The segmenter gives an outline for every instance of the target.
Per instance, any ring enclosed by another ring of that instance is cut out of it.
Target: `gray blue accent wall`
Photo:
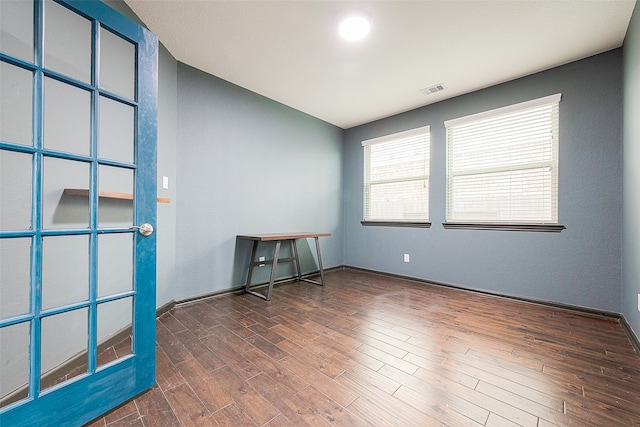
[[[161,307],[173,301],[176,284],[175,268],[176,248],[176,214],[177,198],[175,182],[176,174],[177,92],[177,61],[161,43],[159,49],[158,80],[158,145],[157,149],[158,197],[170,199],[170,203],[158,203],[156,228],[157,244],[156,256],[157,262],[156,307]],[[144,27],[144,24],[122,0],[103,0],[106,4]],[[169,189],[162,188],[162,179],[165,175],[169,180]]]
[[[156,307],[161,307],[172,301],[176,282],[175,270],[176,248],[176,220],[177,204],[176,179],[177,95],[177,62],[164,46],[160,45],[159,53],[158,80],[159,89],[158,94],[158,144],[157,175],[158,197],[168,199],[170,203],[157,203],[157,248],[156,252],[157,260],[157,278]],[[167,177],[169,182],[168,189],[162,188],[163,177]]]
[[[178,113],[176,162],[177,166],[176,269],[176,285],[173,297],[178,300],[228,289],[242,285],[251,246],[249,242],[235,240],[238,234],[308,231],[330,232],[333,236],[320,239],[324,268],[343,265],[342,198],[342,152],[343,130],[339,128],[216,77],[180,63],[178,67]]]
[[[617,49],[606,53],[347,130],[344,149],[344,191],[345,265],[433,281],[489,292],[620,313],[622,191],[621,171],[622,125],[622,49]],[[560,107],[559,178],[559,223],[567,227],[562,233],[444,229],[446,178],[446,142],[444,121],[549,95],[562,92]],[[431,125],[430,215],[432,227],[427,229],[390,227],[362,226],[363,152],[361,141],[426,125]],[[404,253],[410,254],[411,263],[403,263]]]
[[[640,337],[640,263],[640,109],[640,5],[636,5],[625,39],[623,52],[624,100],[623,189],[623,263],[622,286],[622,313],[637,337]]]

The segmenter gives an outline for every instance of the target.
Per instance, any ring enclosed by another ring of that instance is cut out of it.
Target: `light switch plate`
[[[169,189],[169,178],[167,176],[163,176],[162,179],[162,188],[165,189]]]

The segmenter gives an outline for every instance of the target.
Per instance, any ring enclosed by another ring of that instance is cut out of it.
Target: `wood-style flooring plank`
[[[308,386],[308,383],[288,370],[285,365],[269,357],[264,353],[258,349],[255,349],[244,354],[244,356],[260,369],[261,373],[267,376],[281,385],[289,388],[291,392],[295,393]]]
[[[156,384],[164,391],[168,390],[178,385],[185,383],[186,381],[182,375],[168,357],[164,351],[160,346],[156,346]]]
[[[87,425],[92,427],[125,426],[150,426],[347,427],[465,426],[480,427],[600,427],[640,425],[640,358],[617,320],[367,272],[346,269],[327,272],[324,287],[298,282],[275,287],[271,302],[238,293],[217,296],[177,306],[156,321],[156,387]],[[131,338],[100,353],[102,364],[131,352]]]
[[[139,418],[139,413],[134,401],[130,401],[121,405],[117,408],[105,416],[105,421],[108,426],[124,418],[129,418],[130,421],[132,419],[128,417],[133,414],[135,418]]]
[[[249,380],[249,384],[272,404],[289,421],[299,426],[308,426],[327,427],[328,425],[317,412],[314,412],[312,408],[303,401],[295,394],[291,394],[289,389],[285,389],[282,385],[265,375],[259,375]]]
[[[306,365],[315,369],[330,378],[334,378],[344,372],[344,369],[335,366],[326,360],[303,347],[299,346],[299,345],[288,340],[278,343],[278,347],[284,351],[288,355],[295,354],[297,359]]]
[[[209,349],[195,334],[188,330],[176,332],[174,335],[183,346],[198,362],[201,365],[208,371],[214,370],[225,365],[224,360],[214,352]]]
[[[189,385],[185,383],[177,386],[165,392],[166,397],[174,412],[184,427],[201,426],[215,426],[217,423],[196,395]]]
[[[251,378],[259,373],[259,369],[240,353],[233,348],[224,340],[215,335],[210,335],[202,338],[203,343],[210,349],[220,356],[226,363],[225,367],[230,367],[236,373],[245,379]]]
[[[245,411],[238,405],[235,402],[214,413],[213,416],[215,420],[220,427],[254,427],[258,425],[250,418],[249,418]]]
[[[447,360],[443,366],[450,368],[450,371],[457,372],[461,372],[476,379],[476,384],[471,387],[476,389],[479,381],[509,390],[534,402],[548,407],[550,409],[562,412],[564,408],[564,400],[560,398],[551,396],[535,388],[529,387],[533,384],[529,382],[525,385],[521,383],[507,379],[495,374],[492,370],[483,370],[469,364],[451,360]],[[429,372],[426,376],[433,375]],[[544,388],[542,385],[537,388]]]
[[[230,368],[225,367],[210,373],[214,381],[220,387],[237,403],[256,424],[260,425],[264,424],[279,414],[279,411],[247,382]]]
[[[364,354],[374,358],[385,364],[388,364],[409,374],[413,374],[417,371],[418,367],[412,363],[401,358],[409,354],[403,351],[397,354],[401,356],[395,356],[368,344],[364,344],[357,349],[357,350]]]
[[[346,373],[337,378],[337,382],[347,389],[354,390],[360,396],[349,405],[347,407],[351,412],[364,419],[377,425],[387,424],[393,426],[441,426],[440,422],[436,419],[418,410],[397,398],[386,393],[370,385],[365,381],[349,373]],[[375,424],[375,420],[381,420],[380,424]]]
[[[479,427],[484,425],[489,416],[489,412],[469,402],[462,399],[452,399],[450,400],[439,398],[437,394],[427,396],[423,393],[419,393],[407,387],[403,386],[394,393],[394,397],[431,416],[440,421],[445,425],[456,426],[461,425],[473,427]]]
[[[452,381],[443,375],[439,380],[439,384],[413,376],[407,374],[390,366],[385,366],[380,371],[380,373],[394,379],[403,385],[393,393],[394,396],[427,414],[432,415],[436,412],[447,416],[448,422],[460,418],[450,411],[456,412],[463,417],[464,423],[470,423],[469,419],[475,423],[484,424],[488,416],[489,411],[471,402],[449,392],[445,384]],[[459,419],[453,424],[458,424],[463,422]]]
[[[136,406],[145,427],[161,426],[172,427],[180,427],[181,424],[168,402],[164,394],[157,385],[152,388],[152,389],[145,393],[135,400]]]
[[[292,372],[310,384],[313,384],[316,388],[341,405],[346,407],[357,398],[357,393],[349,389],[344,387],[334,380],[312,366],[307,365],[302,361],[293,356],[290,356],[282,361]]]
[[[316,389],[312,386],[308,386],[295,395],[310,408],[313,413],[318,414],[331,425],[352,426],[365,426],[368,424],[356,416],[334,401]]]
[[[194,392],[209,412],[215,412],[233,403],[233,399],[229,395],[226,389],[220,384],[214,380],[214,376],[208,372],[194,359],[190,359],[177,365],[177,367]]]

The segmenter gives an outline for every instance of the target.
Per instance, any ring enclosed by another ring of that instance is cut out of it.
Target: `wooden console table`
[[[298,232],[296,233],[253,234],[249,235],[237,235],[238,239],[252,240],[253,244],[245,288],[245,292],[249,293],[269,301],[271,298],[276,272],[278,262],[293,262],[295,266],[297,279],[299,281],[305,281],[319,285],[324,286],[324,276],[319,241],[319,237],[330,236],[330,233],[307,232]],[[314,238],[315,242],[320,278],[319,282],[302,277],[296,242],[296,239],[302,238]],[[266,295],[250,290],[252,276],[254,267],[267,264],[271,264],[271,269],[268,289]],[[255,257],[259,242],[275,242],[274,256],[272,260],[255,261]],[[289,242],[291,246],[292,256],[287,258],[279,258],[280,247],[283,242]]]

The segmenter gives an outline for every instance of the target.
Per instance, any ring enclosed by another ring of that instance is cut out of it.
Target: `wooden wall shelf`
[[[133,194],[129,193],[116,192],[110,191],[100,191],[98,195],[101,198],[115,199],[124,200],[133,200]],[[89,189],[73,189],[67,188],[63,190],[63,194],[70,196],[76,196],[89,197]],[[158,197],[157,200],[158,203],[169,203],[171,202],[170,198],[162,198]]]

